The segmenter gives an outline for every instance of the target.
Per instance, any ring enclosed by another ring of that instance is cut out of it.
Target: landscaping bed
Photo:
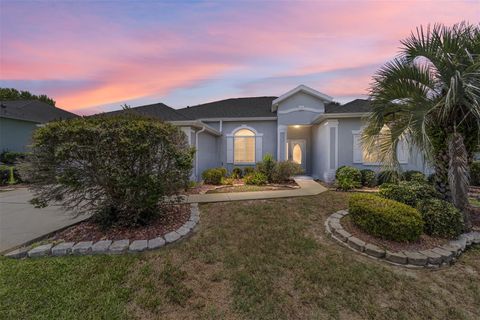
[[[262,185],[256,186],[258,185],[253,185],[237,184],[217,187],[210,189],[206,192],[207,194],[216,193],[221,193],[244,192],[265,191],[288,190],[300,188],[294,181],[290,181],[282,184],[272,184]]]
[[[163,216],[156,219],[147,225],[134,228],[122,226],[113,226],[107,229],[102,229],[100,225],[96,223],[91,219],[86,220],[59,232],[53,235],[50,240],[55,241],[75,242],[84,241],[97,241],[106,239],[113,240],[118,240],[127,239],[134,240],[149,239],[162,236],[172,231],[177,229],[185,223],[190,217],[190,204],[181,204],[172,206],[170,212],[167,216]]]

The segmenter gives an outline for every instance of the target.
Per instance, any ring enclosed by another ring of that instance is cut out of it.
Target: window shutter
[[[233,163],[234,157],[234,149],[233,136],[228,137],[227,135],[227,146],[226,150],[227,154],[227,163]]]
[[[409,155],[408,148],[406,141],[403,139],[399,141],[397,147],[397,158],[399,162],[399,163],[404,164],[408,163],[408,159]]]
[[[256,162],[260,162],[262,160],[263,156],[262,149],[263,145],[263,141],[262,136],[256,136],[255,139],[255,154]]]
[[[359,134],[353,134],[353,163],[362,163],[362,152],[361,139],[361,135]]]

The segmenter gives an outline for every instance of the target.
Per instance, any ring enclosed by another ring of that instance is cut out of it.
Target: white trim
[[[339,124],[338,120],[332,119],[333,120],[329,120],[323,125],[328,127],[328,140],[327,165],[327,169],[331,174],[330,170],[331,171],[335,172],[336,168],[338,168],[338,143],[339,139],[338,134],[338,124]],[[331,135],[330,137],[331,132],[330,128],[335,128],[335,152],[334,169],[331,168],[331,139]]]
[[[192,130],[191,127],[180,127],[180,129],[184,132],[187,137],[188,143],[190,146],[192,143],[191,138],[191,134]]]
[[[328,119],[335,118],[362,118],[367,116],[371,113],[367,112],[358,112],[354,113],[327,113],[319,115],[317,118],[312,121],[313,124],[317,124],[322,122]]]
[[[294,95],[299,92],[304,92],[313,96],[325,102],[329,102],[333,101],[333,97],[329,96],[314,89],[309,87],[302,84],[282,95],[276,99],[272,102],[272,112],[276,111],[278,107],[279,103]]]
[[[277,161],[281,161],[281,156],[280,151],[281,153],[281,148],[280,137],[282,132],[285,133],[285,149],[286,147],[287,134],[288,126],[284,125],[278,125],[277,123]],[[285,152],[286,155],[287,151],[287,149]]]
[[[277,120],[277,116],[274,116],[270,117],[230,117],[220,118],[222,117],[214,118],[201,118],[197,120],[201,121],[223,121],[227,122],[242,121],[272,121]]]
[[[220,132],[204,123],[198,120],[190,121],[186,120],[188,121],[170,121],[168,122],[177,126],[184,127],[188,126],[193,127],[199,129],[206,129],[203,131],[205,131],[212,134],[217,136],[221,136],[222,135]]]
[[[199,135],[201,133],[205,131],[206,129],[206,127],[203,127],[203,128],[195,133],[196,134],[195,141],[195,150],[196,148],[195,157],[195,176],[198,180],[198,161],[199,163],[198,153]]]
[[[318,109],[310,108],[302,106],[300,106],[286,110],[279,110],[278,109],[277,114],[286,114],[294,112],[308,111],[316,113],[322,113],[322,111]]]
[[[263,137],[263,133],[258,133],[258,131],[251,127],[245,124],[240,125],[242,126],[237,127],[230,133],[225,136],[229,137],[229,136],[233,137],[237,131],[244,129],[247,129],[255,133],[255,137]]]

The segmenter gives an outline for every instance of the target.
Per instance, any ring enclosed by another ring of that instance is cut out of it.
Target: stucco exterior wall
[[[278,123],[285,125],[294,125],[309,124],[322,113],[324,113],[325,108],[324,103],[317,98],[303,92],[299,92],[280,103],[277,110]],[[289,111],[294,110],[296,111],[289,112]]]
[[[206,132],[198,133],[198,148],[197,152],[198,154],[198,172],[197,180],[200,180],[202,172],[207,169],[221,166],[221,163],[219,155],[219,147],[220,137],[217,137]]]
[[[27,146],[31,144],[32,134],[37,128],[37,124],[33,122],[11,119],[4,118],[0,118],[0,152],[5,150],[19,152],[24,152],[28,151]]]

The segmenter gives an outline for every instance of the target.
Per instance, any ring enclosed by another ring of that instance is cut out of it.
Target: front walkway
[[[300,176],[293,179],[301,188],[289,190],[267,191],[240,192],[230,193],[217,193],[207,194],[189,195],[186,200],[187,203],[197,203],[220,202],[232,201],[251,200],[269,199],[278,198],[310,196],[319,194],[328,190],[324,187],[315,181],[310,177],[304,176]]]

